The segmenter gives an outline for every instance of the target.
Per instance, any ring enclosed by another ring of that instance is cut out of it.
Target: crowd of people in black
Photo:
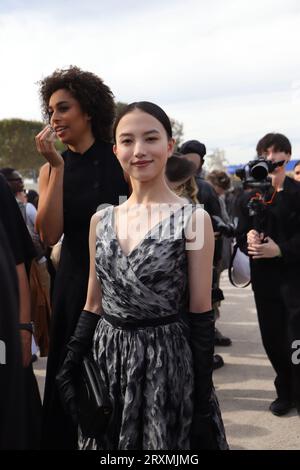
[[[169,118],[159,106],[145,101],[129,104],[116,118],[114,97],[109,87],[98,76],[75,67],[53,72],[40,82],[40,96],[47,125],[36,137],[36,148],[46,161],[40,171],[38,192],[25,190],[22,175],[14,168],[0,168],[0,276],[2,285],[0,311],[1,340],[6,347],[5,361],[0,361],[0,449],[195,450],[228,448],[221,412],[213,384],[213,371],[225,365],[222,356],[214,352],[214,346],[231,346],[231,340],[216,327],[224,297],[220,284],[221,273],[229,268],[234,239],[249,258],[252,284],[263,345],[276,374],[275,385],[277,397],[269,410],[277,416],[285,414],[295,406],[300,414],[300,365],[292,361],[293,346],[300,337],[300,300],[297,289],[300,279],[300,162],[296,163],[293,176],[286,176],[286,166],[292,155],[291,143],[283,134],[271,133],[259,140],[256,151],[259,161],[271,162],[262,183],[251,176],[242,182],[222,171],[204,172],[206,146],[198,140],[185,141],[176,151]],[[98,376],[106,390],[113,411],[104,430],[90,435],[83,431],[77,389],[84,358],[91,352]],[[42,406],[32,365],[38,356],[47,356],[47,372]],[[54,144],[57,138],[67,146],[61,155]]]

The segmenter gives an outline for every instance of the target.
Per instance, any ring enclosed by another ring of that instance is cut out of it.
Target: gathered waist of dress
[[[142,329],[150,327],[156,327],[166,325],[177,322],[181,321],[181,315],[179,314],[169,315],[164,317],[154,318],[139,319],[129,320],[104,313],[102,317],[114,327],[120,329],[129,330]]]

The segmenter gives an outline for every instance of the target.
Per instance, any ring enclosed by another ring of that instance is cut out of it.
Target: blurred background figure
[[[27,202],[31,204],[37,209],[38,207],[39,193],[38,195],[37,191],[30,189],[32,190],[26,190],[25,192],[27,200]]]
[[[296,162],[294,166],[293,173],[294,179],[299,182],[300,182],[300,160]]]
[[[190,203],[199,203],[198,198],[197,200],[198,188],[195,180],[195,176],[197,171],[197,166],[192,162],[180,157],[178,153],[173,155],[167,160],[166,171],[166,176],[167,182],[169,186],[178,196],[186,199]]]
[[[0,173],[0,281],[1,285],[0,294],[0,323],[1,339],[5,341],[6,348],[5,367],[1,366],[0,385],[0,448],[11,449],[38,449],[40,436],[41,404],[37,383],[33,372],[32,363],[31,346],[33,329],[31,321],[31,314],[30,293],[28,277],[32,260],[35,255],[34,247],[18,206],[9,186],[4,177]]]
[[[33,346],[32,344],[33,359],[37,360],[37,350],[34,343],[38,345],[40,356],[47,356],[49,347],[49,336],[51,309],[50,304],[50,278],[47,267],[46,248],[40,239],[39,235],[35,229],[35,225],[37,213],[36,206],[27,201],[28,197],[25,191],[22,175],[18,171],[13,168],[3,168],[0,171],[6,179],[15,197],[32,240],[36,254],[31,264],[29,277],[31,300],[31,319],[35,325]],[[36,204],[38,201],[38,195],[35,191],[31,191],[30,196]]]
[[[226,193],[230,190],[231,186],[231,181],[229,176],[226,172],[222,171],[214,170],[207,175],[207,181],[211,183],[218,196],[219,201],[221,209],[221,215],[222,219],[228,227],[232,226],[232,232],[234,229],[230,215],[229,217],[226,201]],[[220,274],[223,270],[228,269],[231,253],[232,237],[228,237],[222,236],[222,257],[219,266]]]
[[[1,284],[0,305],[0,338],[1,342],[0,369],[0,414],[1,418],[0,423],[0,450],[22,449],[26,448],[26,442],[24,434],[25,430],[23,416],[25,404],[23,390],[24,382],[21,345],[18,327],[19,319],[18,281],[15,262],[12,251],[9,244],[7,235],[0,220],[0,280]]]
[[[26,200],[26,199],[23,179],[21,175],[18,171],[13,168],[9,167],[4,167],[6,168],[1,168],[1,170],[0,171],[5,178],[9,185],[17,201],[21,201],[23,204]]]
[[[209,214],[211,216],[215,237],[214,265],[213,276],[213,281],[212,300],[215,313],[217,319],[219,314],[218,305],[224,298],[223,292],[218,285],[217,267],[220,263],[222,259],[222,235],[231,236],[232,232],[232,227],[224,222],[222,215],[221,208],[218,195],[211,184],[204,179],[202,167],[205,161],[206,147],[203,143],[197,140],[190,140],[183,143],[180,148],[180,152],[185,159],[195,164],[197,169],[195,179],[198,189],[197,198],[199,202]],[[224,337],[217,329],[215,344],[218,345],[227,346],[231,344],[230,338]],[[223,358],[217,353],[214,358],[214,369],[221,368],[224,364]]]
[[[214,170],[207,175],[207,180],[213,187],[218,196],[221,209],[221,215],[222,219],[227,226],[232,228],[232,237],[229,232],[226,237],[220,233],[220,237],[222,240],[222,254],[216,266],[216,284],[219,289],[220,285],[220,279],[222,271],[228,269],[231,255],[231,248],[233,239],[234,229],[232,222],[227,211],[225,195],[231,186],[231,181],[229,175],[223,171]],[[215,344],[221,346],[231,346],[231,338],[223,336],[221,332],[216,327],[215,338]],[[220,319],[220,309],[221,301],[217,301],[214,306],[216,313],[216,317]]]

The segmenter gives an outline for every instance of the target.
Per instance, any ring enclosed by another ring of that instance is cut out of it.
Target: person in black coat
[[[23,410],[20,393],[20,388],[23,387],[21,347],[18,328],[18,284],[16,270],[12,252],[2,223],[0,221],[0,279],[1,283],[0,306],[0,378],[1,385],[0,390],[0,450],[15,448],[22,448],[23,442],[23,436],[18,425],[19,418]]]
[[[190,140],[183,143],[180,149],[180,153],[187,159],[195,164],[197,168],[197,174],[195,178],[198,188],[197,200],[201,203],[211,218],[215,235],[214,266],[213,273],[213,281],[212,298],[213,306],[216,316],[216,320],[219,316],[219,311],[217,306],[224,298],[223,292],[218,285],[218,280],[217,267],[220,263],[222,258],[222,249],[223,247],[222,236],[232,236],[233,230],[231,224],[226,224],[222,217],[221,208],[218,196],[211,184],[202,177],[202,167],[204,163],[204,159],[206,154],[206,149],[205,145],[197,140]],[[230,338],[225,336],[216,328],[215,331],[215,344],[219,346],[229,346],[231,342]],[[214,356],[214,369],[218,369],[224,365],[223,358],[218,354]]]
[[[30,320],[30,294],[27,276],[30,268],[30,263],[35,254],[31,239],[19,208],[10,188],[2,175],[0,175],[0,282],[1,286],[0,297],[0,333],[1,347],[0,386],[0,449],[39,449],[41,402],[31,363],[31,349],[32,327]]]
[[[294,406],[300,411],[300,365],[295,362],[293,354],[296,342],[300,337],[300,296],[299,292],[300,278],[300,184],[285,175],[285,167],[291,156],[291,145],[288,139],[281,134],[269,133],[258,142],[257,149],[258,155],[263,156],[274,163],[280,163],[271,174],[272,187],[259,204],[262,209],[260,216],[250,216],[247,206],[249,200],[253,197],[253,193],[245,193],[238,226],[240,247],[248,243],[248,253],[251,257],[251,278],[255,299],[259,323],[263,344],[269,359],[276,373],[275,384],[277,399],[270,404],[270,411],[276,415],[284,415]]]

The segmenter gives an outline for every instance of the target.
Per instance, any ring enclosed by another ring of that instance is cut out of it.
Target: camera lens
[[[268,175],[268,173],[269,171],[267,162],[263,161],[253,165],[250,171],[251,175],[254,179],[259,180],[265,179]]]

